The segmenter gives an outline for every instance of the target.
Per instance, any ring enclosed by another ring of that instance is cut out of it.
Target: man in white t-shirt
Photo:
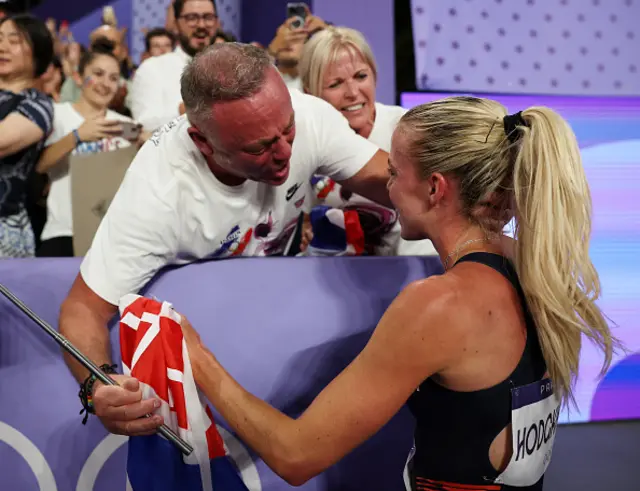
[[[136,292],[167,264],[180,264],[203,258],[281,254],[298,217],[311,201],[308,183],[313,173],[325,173],[352,191],[390,206],[386,187],[388,154],[352,131],[344,117],[325,101],[297,91],[290,92],[264,50],[248,45],[227,43],[214,45],[188,65],[182,78],[182,93],[188,115],[166,125],[147,142],[132,163],[97,232],[69,294],[61,308],[60,332],[98,365],[110,363],[107,324],[117,310],[116,306],[123,295]],[[141,401],[137,381],[117,375],[123,387],[94,386],[93,403],[98,415],[109,431],[131,435],[152,432],[161,422],[156,418],[136,419],[153,411],[153,401]],[[66,360],[79,382],[89,373],[68,356]]]
[[[219,26],[219,22],[213,0],[175,0],[173,5],[178,33],[179,44],[173,52],[145,60],[136,71],[128,97],[128,103],[134,120],[142,124],[145,130],[152,132],[180,115],[180,107],[182,100],[180,92],[180,75],[193,56],[210,45]]]

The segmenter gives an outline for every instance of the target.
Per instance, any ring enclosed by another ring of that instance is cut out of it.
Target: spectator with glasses
[[[214,0],[174,0],[173,7],[178,35],[178,45],[173,52],[145,60],[138,69],[132,84],[129,102],[133,118],[141,123],[147,131],[153,131],[177,117],[183,112],[180,90],[180,77],[185,67],[194,55],[208,47],[215,38],[219,25]]]

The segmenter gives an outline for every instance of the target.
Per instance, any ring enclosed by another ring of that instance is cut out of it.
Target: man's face
[[[216,104],[213,111],[209,141],[213,153],[212,158],[216,165],[234,176],[278,186],[287,181],[293,142],[295,137],[295,117],[289,92],[275,68],[270,68],[264,86],[257,94],[248,99]]]
[[[219,21],[212,0],[187,0],[184,4],[182,11],[177,20],[177,24],[181,46],[186,53],[192,56],[203,50],[211,44],[219,25]]]
[[[152,37],[149,41],[149,56],[160,56],[167,53],[171,52],[173,49],[173,45],[172,41],[168,36],[162,35]]]

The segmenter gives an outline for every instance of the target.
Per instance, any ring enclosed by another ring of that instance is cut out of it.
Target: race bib
[[[512,389],[512,435],[513,455],[508,466],[498,477],[495,482],[517,487],[530,486],[538,482],[545,472],[550,462],[560,409],[560,401],[554,390],[551,379],[544,379],[538,382]]]

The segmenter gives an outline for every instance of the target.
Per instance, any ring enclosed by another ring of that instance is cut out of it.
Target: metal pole
[[[66,351],[70,354],[100,381],[106,385],[119,385],[110,377],[99,369],[99,367],[84,355],[63,336],[47,323],[43,320],[9,290],[4,285],[0,284],[0,292],[26,315],[38,325],[48,334]],[[174,444],[184,454],[189,456],[194,449],[167,426],[164,424],[158,428],[158,432]],[[150,415],[145,416],[150,418]]]

